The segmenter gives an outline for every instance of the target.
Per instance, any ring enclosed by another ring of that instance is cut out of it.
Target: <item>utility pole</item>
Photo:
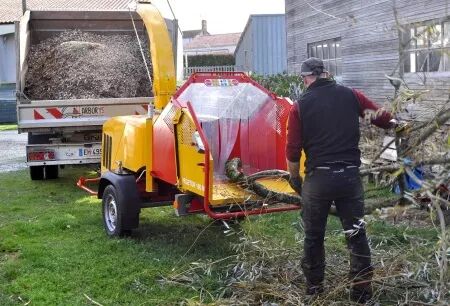
[[[27,9],[26,4],[26,0],[22,0],[22,14],[24,14]]]

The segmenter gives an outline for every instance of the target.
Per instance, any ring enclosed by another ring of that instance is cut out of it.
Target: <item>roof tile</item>
[[[224,46],[237,45],[238,42],[241,35],[241,33],[230,33],[226,34],[204,35],[197,36],[185,46],[185,50],[202,48],[215,47]]]
[[[130,0],[27,0],[27,8],[34,10],[101,10],[99,11],[108,10],[127,10]],[[21,7],[22,0],[1,0],[2,4],[0,7],[0,23],[10,23],[19,20],[22,12]]]

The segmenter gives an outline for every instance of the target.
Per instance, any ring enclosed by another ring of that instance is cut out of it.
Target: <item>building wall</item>
[[[15,29],[13,24],[2,24],[0,27],[0,123],[7,123],[16,122],[16,106],[15,93],[16,71],[15,41],[14,29]]]
[[[309,5],[306,1],[286,0],[286,9],[288,72],[293,73],[298,73],[302,62],[308,57],[307,44],[319,41],[340,37],[342,48],[342,82],[346,85],[362,90],[370,97],[380,103],[385,102],[387,97],[393,97],[394,90],[384,75],[391,75],[399,63],[400,55],[399,28],[396,24],[394,15],[397,15],[398,23],[403,25],[450,16],[449,8],[450,4],[448,0],[431,0],[427,1],[415,0],[374,0],[370,1],[354,0],[328,0],[316,1]],[[440,104],[448,98],[448,89],[450,85],[450,72],[430,72],[425,74],[421,73],[405,73],[404,78],[414,88],[434,87],[433,93],[425,97],[425,102],[434,105]],[[427,86],[422,86],[423,79],[427,79]],[[399,69],[395,70],[398,76]]]
[[[252,20],[251,16],[246,27],[246,28],[242,34],[239,44],[235,52],[235,60],[236,70],[238,71],[253,72],[253,41],[252,36],[253,32],[252,27]]]
[[[9,33],[11,34],[0,35],[0,83],[16,83],[16,72],[15,49],[15,40],[14,33]]]
[[[4,84],[0,86],[0,123],[9,123],[17,121],[16,115],[16,111],[15,88],[15,84]]]
[[[253,22],[253,46],[254,50],[253,63],[254,71],[259,74],[268,75],[282,73],[287,71],[286,46],[286,40],[285,15],[261,15],[259,16],[255,16]]]
[[[258,74],[269,75],[287,72],[286,43],[286,38],[285,15],[252,15],[245,29],[237,50],[235,54],[237,67],[238,70],[251,71]]]
[[[182,39],[183,43],[183,46],[185,46],[189,43],[195,38],[193,37],[189,38],[184,38]]]

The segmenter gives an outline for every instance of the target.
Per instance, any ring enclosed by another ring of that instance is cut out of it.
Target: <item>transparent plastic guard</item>
[[[241,83],[231,86],[208,86],[202,83],[193,83],[177,98],[181,102],[191,102],[200,123],[207,139],[214,162],[214,180],[225,180],[225,164],[231,155],[241,157],[244,173],[249,174],[275,165],[276,155],[276,112],[275,103],[270,96],[250,83]]]

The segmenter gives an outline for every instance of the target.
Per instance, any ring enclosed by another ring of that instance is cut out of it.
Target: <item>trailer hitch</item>
[[[78,187],[83,190],[90,194],[92,196],[97,196],[98,194],[98,192],[97,191],[93,190],[87,186],[88,184],[97,183],[100,181],[100,177],[96,178],[90,179],[84,177],[80,177],[76,184],[77,186]]]

